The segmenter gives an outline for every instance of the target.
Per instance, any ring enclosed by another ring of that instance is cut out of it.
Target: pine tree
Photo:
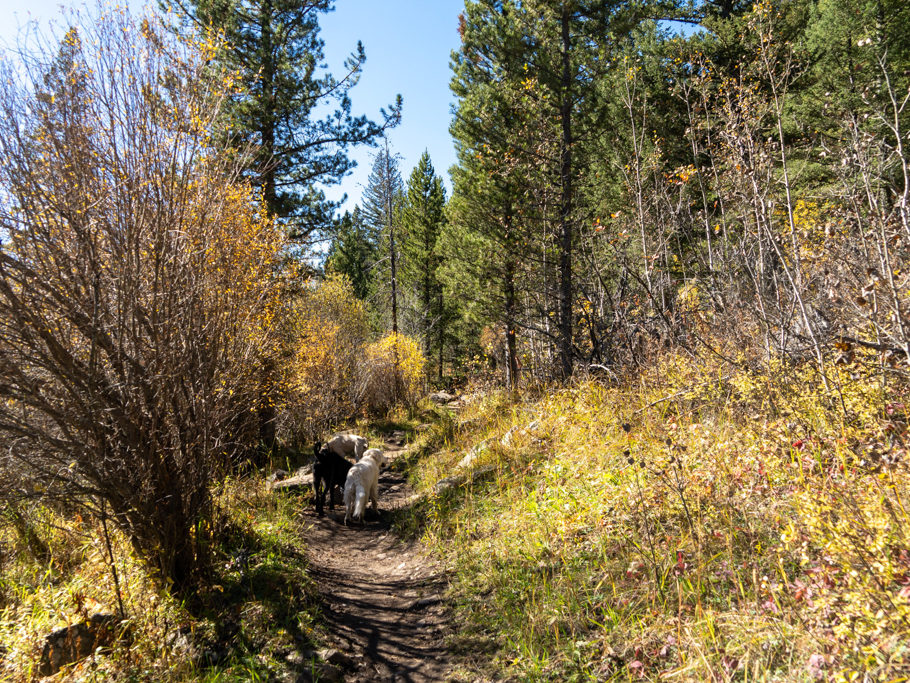
[[[504,328],[506,384],[515,389],[519,379],[517,328],[519,322],[518,295],[528,269],[521,267],[523,256],[522,230],[516,219],[513,198],[514,188],[475,168],[462,165],[455,169],[453,196],[448,207],[448,222],[444,225],[438,241],[438,250],[445,255],[438,271],[438,277],[445,287],[446,298],[462,319],[462,327],[476,338],[483,327],[500,325]]]
[[[540,257],[544,309],[555,308],[556,333],[549,331],[549,310],[542,311],[541,330],[555,337],[559,356],[557,375],[564,377],[571,375],[575,360],[576,271],[575,256],[578,245],[578,226],[583,214],[579,189],[586,177],[591,156],[591,141],[602,127],[605,110],[604,92],[594,85],[609,70],[611,52],[636,23],[639,10],[625,3],[588,0],[543,0],[509,1],[477,0],[467,3],[461,26],[462,47],[452,60],[455,71],[453,89],[460,100],[452,133],[477,155],[497,157],[510,167],[508,184],[518,188],[510,204],[509,232],[515,234],[516,225],[542,239],[537,250]]]
[[[363,194],[361,209],[365,226],[379,237],[379,255],[377,267],[374,274],[375,290],[377,298],[375,305],[380,312],[388,311],[388,321],[393,332],[399,332],[399,307],[400,291],[399,287],[400,233],[398,222],[403,193],[403,186],[398,166],[398,158],[390,152],[387,140],[385,145],[374,157],[373,167]]]
[[[251,176],[261,188],[270,213],[284,220],[291,236],[302,239],[327,228],[338,203],[327,200],[321,186],[336,184],[355,166],[345,151],[354,144],[374,144],[386,128],[396,125],[400,116],[401,97],[387,110],[380,110],[381,121],[375,124],[365,116],[353,116],[349,93],[357,83],[366,55],[360,42],[345,64],[346,74],[340,80],[320,70],[324,44],[319,35],[318,16],[334,9],[332,0],[203,0],[159,0],[165,9],[173,9],[182,19],[182,30],[198,29],[217,32],[226,42],[220,58],[226,67],[239,72],[246,92],[229,104],[223,131],[229,143],[243,149],[253,144],[258,150]],[[335,111],[317,119],[316,108],[334,104]]]
[[[558,152],[558,164],[554,174],[559,191],[557,225],[559,296],[558,314],[560,370],[563,377],[571,375],[574,362],[574,305],[576,294],[574,263],[579,221],[578,190],[581,180],[586,174],[587,161],[582,146],[600,126],[604,103],[595,83],[605,73],[611,48],[635,26],[639,9],[622,2],[597,0],[531,0],[521,4],[521,22],[533,48],[531,73],[541,88],[542,96],[551,103],[558,120],[558,137],[554,142]]]
[[[340,219],[326,258],[325,268],[327,272],[332,272],[346,275],[351,283],[355,294],[360,300],[367,300],[373,291],[372,270],[376,265],[379,249],[378,240],[380,235],[366,225],[361,207],[355,207],[353,212],[348,212]]]
[[[549,166],[547,151],[539,146],[541,129],[547,126],[536,115],[538,104],[523,78],[531,51],[518,20],[516,3],[469,2],[460,21],[461,49],[452,55],[454,72],[451,87],[458,99],[451,131],[456,142],[459,164],[453,171],[453,197],[449,204],[448,221],[439,240],[446,257],[439,273],[451,301],[458,301],[465,328],[477,334],[482,327],[504,328],[506,383],[513,387],[518,383],[517,327],[521,316],[525,327],[533,326],[533,314],[518,315],[519,292],[540,287],[534,279],[547,268],[534,253],[541,246],[536,201],[531,189],[540,187],[532,178],[542,165]],[[547,292],[543,292],[543,309],[547,309]]]
[[[418,293],[416,305],[420,329],[427,353],[438,357],[438,377],[442,381],[446,315],[441,286],[436,273],[441,261],[441,255],[437,245],[439,234],[445,220],[446,195],[442,179],[436,175],[429,153],[425,151],[410,176],[401,212],[403,233],[401,279],[402,285]]]

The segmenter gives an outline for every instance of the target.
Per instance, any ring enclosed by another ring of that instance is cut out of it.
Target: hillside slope
[[[412,519],[451,568],[464,645],[495,641],[496,667],[486,673],[532,680],[904,680],[910,669],[907,645],[910,632],[910,548],[907,537],[906,403],[898,389],[882,390],[878,378],[853,365],[828,376],[838,391],[825,392],[822,379],[810,368],[779,374],[791,383],[745,369],[698,366],[681,358],[670,358],[632,385],[614,387],[588,380],[538,398],[515,399],[500,393],[477,394],[460,414],[436,425],[424,444],[425,457],[415,462],[414,477],[427,498]],[[446,477],[492,465],[492,476],[439,492],[433,486]]]

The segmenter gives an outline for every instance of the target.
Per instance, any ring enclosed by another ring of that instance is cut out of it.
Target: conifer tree
[[[367,225],[360,207],[355,207],[353,212],[348,212],[339,220],[326,260],[325,271],[347,275],[355,294],[360,300],[366,300],[370,297],[374,284],[372,280],[372,270],[376,264],[379,248],[378,242],[379,234]]]
[[[319,35],[318,17],[334,8],[333,0],[160,0],[161,4],[181,17],[183,30],[213,31],[225,40],[220,60],[239,74],[246,92],[229,104],[223,132],[228,143],[242,149],[252,145],[259,150],[251,172],[255,183],[260,186],[270,212],[283,220],[292,237],[303,238],[328,227],[338,203],[327,200],[321,186],[336,184],[356,165],[346,154],[349,147],[359,144],[373,145],[386,128],[396,125],[400,116],[401,97],[387,110],[380,110],[380,122],[352,114],[351,90],[356,84],[366,57],[360,42],[345,64],[346,73],[340,80],[321,70],[324,44]],[[319,119],[315,109],[333,102],[336,109]]]
[[[458,301],[466,329],[479,333],[480,328],[490,326],[504,329],[506,383],[514,387],[518,381],[517,327],[521,316],[525,327],[534,327],[533,314],[518,315],[518,294],[539,284],[527,281],[547,268],[532,253],[541,244],[530,191],[529,174],[540,165],[548,166],[547,153],[536,145],[539,139],[532,123],[541,123],[533,114],[537,104],[522,81],[530,51],[517,18],[515,3],[469,2],[460,20],[461,49],[453,55],[452,89],[458,99],[451,131],[456,142],[459,164],[453,171],[453,197],[449,204],[448,221],[439,240],[446,257],[439,272],[451,299]],[[548,308],[547,293],[543,292],[543,309]]]
[[[436,273],[442,258],[437,245],[438,237],[445,219],[446,194],[442,179],[436,175],[429,153],[425,151],[410,176],[401,212],[403,233],[401,281],[403,285],[418,293],[416,305],[420,331],[423,336],[426,350],[438,358],[438,376],[441,381],[443,373],[443,355],[445,332],[445,312],[443,295]]]
[[[398,156],[390,153],[387,139],[385,145],[374,157],[373,167],[364,191],[361,209],[365,225],[374,235],[378,235],[379,253],[377,264],[373,276],[375,285],[376,307],[381,313],[388,316],[388,322],[393,332],[399,332],[399,310],[400,290],[399,286],[400,232],[398,222],[403,193],[403,185],[398,167]]]
[[[600,91],[593,86],[604,73],[611,49],[635,24],[638,10],[623,2],[595,0],[533,0],[521,3],[523,32],[530,37],[533,53],[530,69],[546,100],[552,103],[558,122],[558,136],[555,140],[559,161],[554,173],[559,192],[556,226],[558,248],[559,308],[558,312],[560,372],[564,378],[572,374],[574,361],[574,305],[576,294],[574,264],[579,222],[578,189],[588,164],[582,146],[599,127],[604,106]]]
[[[587,0],[530,0],[523,2],[468,1],[461,25],[462,47],[453,59],[453,89],[460,99],[452,134],[476,148],[473,153],[507,159],[523,199],[510,203],[513,234],[518,215],[524,230],[533,229],[540,238],[544,299],[555,298],[556,330],[549,330],[549,311],[545,310],[541,327],[558,342],[558,376],[567,377],[572,373],[575,357],[576,253],[581,212],[579,189],[588,171],[591,140],[602,125],[606,109],[602,91],[594,84],[608,70],[610,51],[629,33],[639,14],[625,3]],[[472,102],[500,102],[481,116]],[[542,308],[551,308],[547,300]]]

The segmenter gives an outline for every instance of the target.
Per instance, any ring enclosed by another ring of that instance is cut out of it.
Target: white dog
[[[380,468],[385,464],[384,456],[381,450],[373,448],[366,451],[361,459],[351,467],[348,472],[344,488],[345,526],[350,518],[359,519],[363,525],[366,502],[368,495],[371,502],[373,511],[376,512],[378,504],[378,481]]]
[[[323,450],[331,451],[342,457],[349,458],[353,457],[355,461],[360,459],[367,449],[368,443],[366,438],[351,434],[337,434],[322,446]]]

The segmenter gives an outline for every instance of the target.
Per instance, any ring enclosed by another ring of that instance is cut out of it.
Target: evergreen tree
[[[442,179],[436,175],[429,153],[425,151],[410,176],[401,212],[403,234],[401,280],[403,285],[418,293],[416,305],[420,329],[428,355],[435,355],[438,359],[438,377],[442,380],[446,315],[442,290],[436,273],[441,261],[441,255],[437,245],[439,234],[445,219],[446,194]]]
[[[339,222],[327,255],[325,267],[326,271],[346,275],[351,283],[355,294],[360,300],[367,300],[371,295],[373,287],[372,270],[376,264],[378,256],[378,244],[379,234],[366,225],[361,208],[356,206],[352,212],[346,212]]]
[[[450,86],[458,99],[451,131],[456,142],[459,164],[453,171],[453,197],[449,204],[448,220],[440,239],[446,258],[439,272],[451,300],[458,301],[465,329],[478,337],[481,327],[503,328],[505,334],[506,382],[514,387],[518,380],[517,326],[520,318],[517,303],[520,290],[538,288],[547,264],[541,262],[542,245],[538,207],[541,196],[534,191],[543,187],[539,169],[551,167],[553,156],[541,141],[548,124],[536,115],[540,103],[526,78],[531,51],[519,23],[515,3],[469,2],[461,19],[462,47],[453,56],[454,75]],[[528,329],[541,320],[549,320],[547,287],[542,288],[543,310],[536,315],[525,310],[523,325]],[[542,325],[536,325],[538,331],[548,334]]]
[[[327,200],[320,186],[336,184],[355,166],[346,149],[356,144],[374,144],[383,131],[399,122],[401,97],[387,110],[381,110],[381,121],[375,124],[365,116],[353,116],[349,92],[357,83],[366,55],[360,42],[345,64],[346,74],[340,80],[320,70],[324,44],[319,35],[318,17],[334,8],[332,0],[160,0],[164,8],[176,10],[185,31],[191,27],[220,33],[226,42],[220,57],[226,67],[239,72],[246,93],[229,103],[223,130],[230,144],[242,149],[252,145],[258,150],[251,172],[255,183],[261,186],[269,211],[285,221],[292,237],[303,238],[327,227],[338,203]],[[333,102],[336,110],[318,119],[315,109]]]
[[[572,373],[576,352],[575,325],[577,290],[575,262],[579,223],[584,214],[579,191],[587,176],[593,140],[603,126],[607,109],[603,90],[594,86],[610,69],[612,53],[634,26],[641,10],[625,3],[588,0],[528,0],[524,2],[477,0],[467,3],[461,26],[462,47],[452,60],[455,71],[453,89],[460,99],[453,134],[482,156],[488,152],[510,165],[511,184],[517,182],[519,190],[511,203],[510,234],[518,223],[538,235],[543,309],[555,308],[556,330],[549,330],[550,310],[545,310],[540,328],[556,338],[559,360],[557,374],[565,378]]]
[[[600,90],[593,86],[606,72],[611,50],[635,25],[640,9],[619,1],[587,0],[532,0],[522,3],[520,16],[524,34],[529,36],[533,52],[529,72],[539,85],[544,99],[552,104],[558,123],[558,133],[554,142],[559,158],[553,177],[559,190],[556,223],[557,236],[559,309],[558,314],[560,371],[564,378],[572,374],[574,359],[574,308],[576,293],[574,263],[580,217],[578,187],[585,176],[588,159],[584,153],[584,144],[602,127],[604,104]]]
[[[378,237],[379,255],[373,276],[375,284],[376,309],[386,317],[393,332],[399,332],[399,308],[400,290],[399,286],[400,232],[398,221],[403,195],[403,185],[398,166],[398,157],[390,152],[387,140],[385,145],[374,157],[373,167],[363,194],[361,210],[365,227]]]
[[[910,123],[910,108],[900,104],[901,95],[905,96],[910,85],[910,4],[896,0],[824,0],[808,6],[809,22],[799,27],[805,30],[803,62],[811,65],[808,82],[803,89],[800,106],[795,111],[803,127],[824,135],[827,144],[840,147],[842,133],[840,124],[845,117],[851,119],[868,134],[894,145],[899,143],[890,127],[895,123],[905,131]]]
[[[460,340],[474,346],[482,328],[490,326],[501,326],[504,330],[506,384],[514,388],[519,380],[517,329],[519,322],[518,297],[522,277],[529,269],[521,267],[523,240],[514,209],[513,187],[475,168],[462,165],[455,169],[453,196],[448,206],[448,220],[439,237],[438,250],[446,255],[438,271],[438,278],[444,284],[447,300],[457,302],[457,312],[462,320],[461,327],[473,338]]]

